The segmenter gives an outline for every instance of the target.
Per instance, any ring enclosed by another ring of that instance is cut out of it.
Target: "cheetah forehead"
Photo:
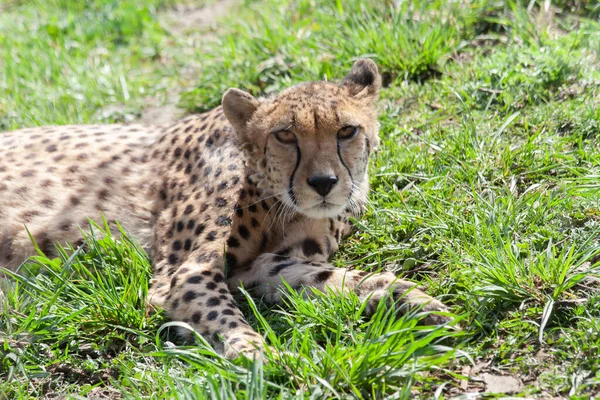
[[[308,135],[317,135],[330,132],[346,125],[364,125],[367,129],[376,126],[377,116],[375,110],[370,104],[352,98],[345,89],[335,84],[327,82],[309,82],[289,88],[281,92],[278,96],[264,100],[249,124],[249,128],[258,130],[266,134],[271,131],[283,129],[293,129],[298,133]]]

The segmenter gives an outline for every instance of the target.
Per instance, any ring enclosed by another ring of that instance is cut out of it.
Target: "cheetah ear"
[[[229,88],[225,93],[222,100],[223,111],[226,117],[236,131],[238,135],[243,135],[245,131],[248,122],[258,107],[260,102],[250,94],[241,90],[233,88]]]
[[[378,71],[377,65],[372,60],[365,58],[356,61],[348,74],[341,82],[341,87],[346,87],[350,95],[355,98],[360,99],[376,100],[381,84],[381,78]]]

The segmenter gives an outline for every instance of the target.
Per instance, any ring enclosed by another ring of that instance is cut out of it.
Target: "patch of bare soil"
[[[118,377],[118,371],[114,370],[100,370],[92,372],[64,363],[56,364],[49,368],[49,372],[53,375],[66,381],[81,384],[88,384],[95,385],[100,383],[107,382],[112,378]]]
[[[227,15],[239,4],[239,0],[219,0],[203,6],[201,1],[181,4],[165,11],[161,16],[165,28],[175,36],[182,36],[193,35],[195,40],[206,40],[214,37],[214,31],[219,20]],[[156,99],[149,98],[136,122],[151,125],[169,125],[182,117],[185,111],[177,107],[179,93],[176,88],[171,88],[166,101],[158,103]],[[191,66],[180,72],[183,76],[192,79],[197,69]]]
[[[64,390],[64,384],[89,385],[98,385],[86,393],[86,399],[101,400],[118,400],[124,398],[119,390],[105,383],[118,376],[118,371],[114,370],[102,370],[94,372],[85,371],[82,369],[62,363],[51,366],[48,370],[48,376],[40,378],[32,378],[30,382],[35,391],[36,395],[46,400],[50,400],[70,398],[65,395]],[[3,399],[1,392],[0,399]]]
[[[156,125],[165,126],[173,123],[179,119],[184,115],[185,111],[177,106],[179,95],[177,92],[173,91],[168,97],[166,102],[160,105],[153,104],[156,99],[151,98],[147,100],[147,105],[142,110],[141,114],[136,122],[148,125]]]
[[[174,34],[183,34],[190,31],[204,30],[208,28],[214,28],[218,20],[226,15],[239,4],[239,0],[219,0],[202,7],[192,4],[185,4],[176,6],[165,14],[165,20],[169,26],[168,30]]]

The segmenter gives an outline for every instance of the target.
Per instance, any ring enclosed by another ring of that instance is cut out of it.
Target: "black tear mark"
[[[341,146],[339,141],[338,140],[337,147],[337,151],[340,161],[347,171],[351,180],[352,184],[354,182],[352,174],[346,163],[345,163],[341,154]]]
[[[296,171],[297,172],[301,159],[301,152],[299,147],[297,143],[296,145],[297,159],[295,167],[290,177],[289,185],[289,189],[288,189],[290,197],[294,205],[297,205],[297,200],[295,197],[293,189],[293,184]],[[339,143],[338,145],[338,155],[339,153]]]

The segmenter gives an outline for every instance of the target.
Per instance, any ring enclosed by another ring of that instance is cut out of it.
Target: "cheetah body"
[[[145,151],[162,134],[160,129],[145,126],[89,125],[85,126],[63,126],[35,128],[0,133],[0,266],[15,270],[33,250],[27,229],[42,250],[49,255],[54,253],[54,243],[69,243],[76,244],[81,240],[80,227],[88,227],[88,218],[97,220],[101,213],[107,216],[114,225],[114,221],[119,221],[131,231],[144,248],[150,251],[152,247],[152,221],[156,205],[152,198],[154,180],[152,168],[148,169],[148,157]]]
[[[190,116],[168,128],[131,125],[47,127],[0,133],[0,266],[14,270],[34,251],[28,231],[46,254],[54,254],[54,243],[78,243],[89,219],[99,222],[102,214],[112,226],[118,222],[148,251],[154,267],[149,301],[165,308],[172,319],[183,321],[220,346],[228,356],[255,352],[264,340],[250,328],[231,297],[240,285],[254,288],[254,293],[273,303],[279,301],[283,279],[296,289],[307,285],[324,291],[327,287],[353,290],[363,297],[369,297],[371,310],[390,293],[431,310],[445,310],[444,306],[390,273],[368,274],[358,271],[347,271],[327,264],[327,260],[338,248],[341,238],[351,232],[347,217],[360,213],[368,183],[366,171],[369,154],[377,143],[377,120],[373,106],[380,80],[373,62],[360,60],[340,85],[323,82],[306,84],[288,89],[273,99],[260,101],[241,91],[229,90],[221,106],[203,114]],[[443,322],[443,317],[433,316],[432,322]]]

